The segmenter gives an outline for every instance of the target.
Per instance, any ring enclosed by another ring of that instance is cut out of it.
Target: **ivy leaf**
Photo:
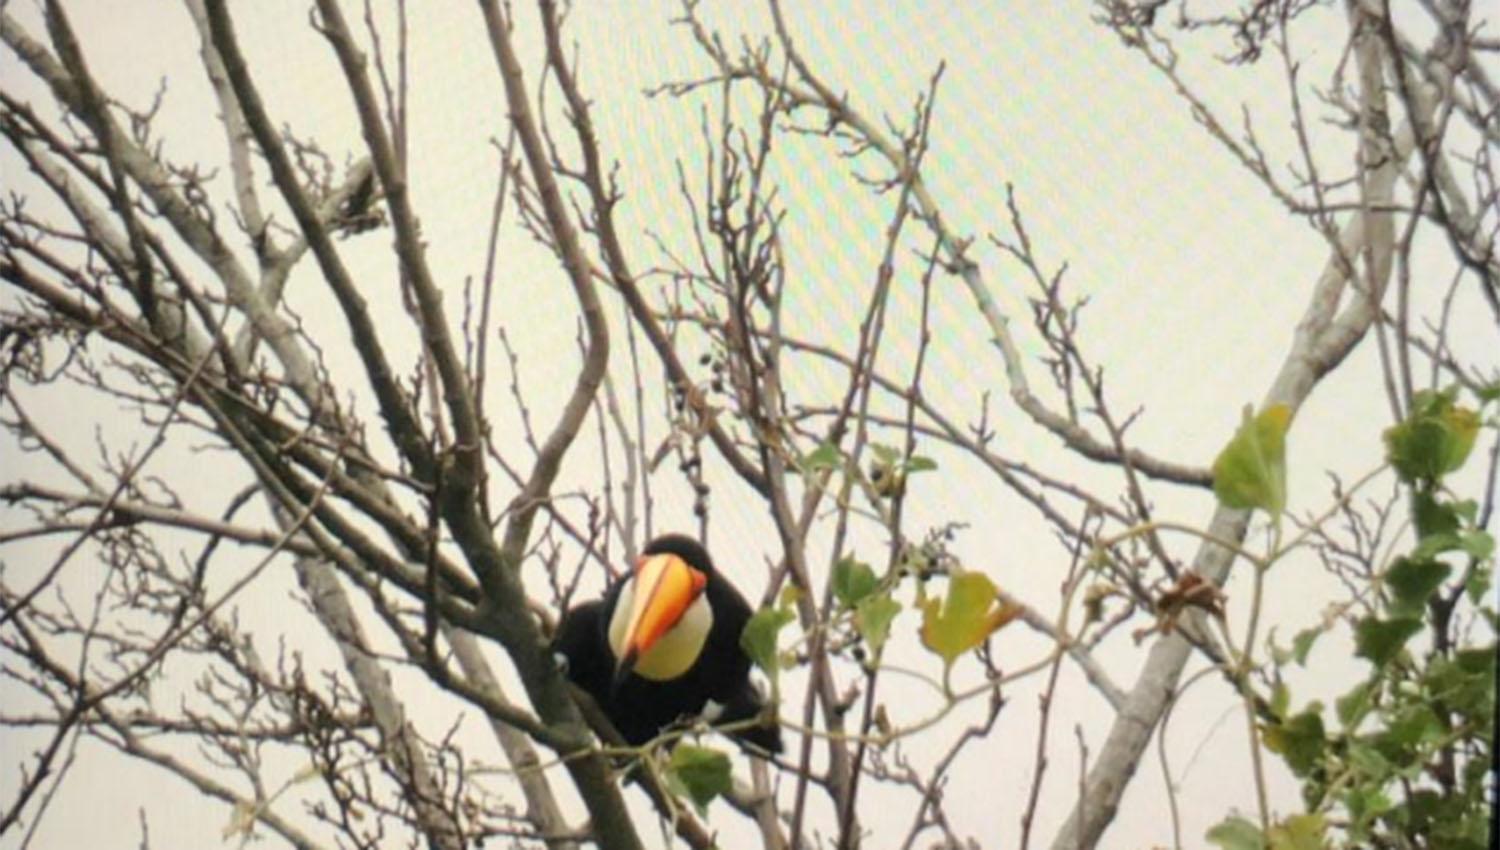
[[[1207,831],[1205,838],[1223,850],[1263,850],[1266,846],[1265,839],[1258,826],[1243,817],[1231,815]]]
[[[1369,834],[1369,825],[1377,818],[1391,810],[1393,806],[1388,796],[1375,786],[1367,785],[1350,788],[1343,796],[1343,802],[1351,816],[1350,837],[1357,840],[1367,839]]]
[[[1473,525],[1477,523],[1478,502],[1473,499],[1464,499],[1449,503],[1460,519],[1468,524]]]
[[[1350,764],[1356,769],[1370,777],[1384,777],[1390,772],[1391,764],[1380,751],[1370,743],[1370,739],[1354,739],[1349,742],[1348,759]]]
[[[802,589],[796,585],[788,582],[782,588],[778,596],[778,606],[783,609],[789,611],[795,607],[798,602],[802,599],[803,593]]]
[[[1326,746],[1326,739],[1319,704],[1314,702],[1304,711],[1278,724],[1263,726],[1262,736],[1267,748],[1282,756],[1295,775],[1306,777],[1316,767]]]
[[[1407,640],[1418,632],[1422,626],[1421,620],[1409,617],[1383,620],[1368,616],[1356,625],[1356,655],[1369,660],[1378,667],[1384,667],[1404,646]]]
[[[878,580],[870,566],[847,555],[835,564],[832,575],[832,589],[835,596],[843,606],[851,608],[875,591],[878,585]]]
[[[1392,592],[1391,614],[1396,617],[1422,618],[1427,602],[1451,572],[1451,567],[1440,561],[1401,557],[1397,559],[1386,575],[1385,582]]]
[[[1493,644],[1486,647],[1460,650],[1451,658],[1436,658],[1423,675],[1424,690],[1452,710],[1479,720],[1492,716],[1494,706],[1496,661],[1495,648]]]
[[[910,473],[915,473],[929,471],[935,471],[938,467],[937,463],[930,458],[918,455],[913,455],[906,461],[906,470]]]
[[[803,458],[802,467],[810,472],[835,469],[842,463],[842,455],[837,446],[831,443],[823,443]]]
[[[1290,407],[1278,403],[1253,416],[1247,405],[1242,423],[1234,436],[1213,463],[1214,492],[1219,501],[1227,507],[1244,509],[1259,508],[1274,516],[1280,515],[1286,504],[1285,436],[1291,419]]]
[[[869,447],[874,457],[869,467],[869,479],[874,492],[883,498],[894,498],[904,493],[907,479],[910,474],[936,470],[938,465],[930,458],[923,456],[903,456],[902,450],[884,444],[874,444]]]
[[[1289,688],[1282,681],[1278,681],[1273,690],[1270,707],[1272,713],[1278,717],[1284,717],[1288,708],[1290,703],[1291,695]]]
[[[778,635],[781,629],[795,619],[795,614],[787,607],[769,607],[758,610],[748,621],[740,637],[740,645],[754,664],[773,677],[780,667],[777,650]]]
[[[1313,645],[1322,634],[1323,629],[1317,625],[1298,631],[1294,636],[1291,647],[1282,647],[1276,644],[1274,627],[1268,635],[1268,643],[1270,647],[1272,659],[1276,665],[1283,666],[1290,662],[1294,661],[1300,666],[1305,667],[1307,658]]]
[[[1269,834],[1269,845],[1272,850],[1323,850],[1326,826],[1323,816],[1317,812],[1290,816],[1272,827]]]
[[[872,652],[879,654],[888,638],[891,624],[901,609],[902,605],[888,594],[865,597],[858,604],[855,610],[854,621],[856,628]]]
[[[995,586],[987,576],[978,572],[954,572],[949,577],[947,597],[941,601],[930,598],[919,601],[924,613],[920,636],[926,647],[943,658],[946,667],[950,667],[959,656],[981,644],[989,635],[1020,614],[1019,607],[1001,603]]]
[[[1305,667],[1307,658],[1314,643],[1323,633],[1322,628],[1312,627],[1298,632],[1294,637],[1292,651],[1292,656],[1298,665]]]
[[[1478,414],[1473,410],[1455,405],[1456,388],[1440,392],[1424,391],[1417,394],[1411,412],[1406,420],[1388,428],[1384,433],[1388,460],[1404,482],[1430,484],[1462,466],[1473,447],[1480,425]]]
[[[1465,673],[1493,680],[1496,674],[1497,660],[1495,643],[1470,648],[1457,650],[1452,661]]]
[[[1465,594],[1471,604],[1478,605],[1487,597],[1492,583],[1489,570],[1476,570],[1471,571],[1464,587]]]
[[[1381,743],[1404,750],[1425,743],[1435,743],[1445,736],[1445,726],[1431,707],[1422,701],[1403,707],[1390,717],[1387,729],[1378,737]],[[1407,759],[1402,760],[1413,764],[1420,770],[1420,763]]]
[[[1493,536],[1484,530],[1475,530],[1464,533],[1460,538],[1459,548],[1472,558],[1478,561],[1487,561],[1495,551],[1495,542]]]
[[[701,816],[705,814],[708,803],[731,789],[731,768],[729,758],[722,752],[715,749],[683,743],[673,749],[667,768],[668,783],[674,790],[687,796]]]
[[[1372,706],[1372,697],[1375,692],[1376,681],[1368,680],[1357,685],[1335,700],[1335,708],[1336,714],[1345,731],[1353,731],[1368,713]]]
[[[1411,557],[1418,559],[1429,559],[1436,555],[1458,549],[1462,546],[1460,534],[1451,532],[1441,532],[1422,537],[1411,553]]]
[[[1412,514],[1419,538],[1426,538],[1436,534],[1457,532],[1460,527],[1460,515],[1458,506],[1439,500],[1433,492],[1418,490],[1413,495]]]

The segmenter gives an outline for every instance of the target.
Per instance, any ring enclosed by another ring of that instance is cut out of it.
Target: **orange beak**
[[[703,591],[708,577],[676,555],[659,554],[643,557],[637,561],[631,612],[626,631],[624,650],[616,671],[615,682],[616,687],[632,669],[640,657],[680,620],[689,607]]]

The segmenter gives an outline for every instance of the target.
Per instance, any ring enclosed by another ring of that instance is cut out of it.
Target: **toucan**
[[[591,696],[628,744],[643,745],[680,719],[701,717],[715,724],[734,724],[729,733],[752,748],[772,754],[782,751],[778,726],[765,715],[764,698],[749,677],[751,662],[740,645],[740,635],[753,613],[749,604],[716,568],[704,547],[692,537],[674,534],[655,538],[645,546],[632,571],[611,585],[602,598],[571,608],[564,617],[553,643],[554,654],[570,680]]]

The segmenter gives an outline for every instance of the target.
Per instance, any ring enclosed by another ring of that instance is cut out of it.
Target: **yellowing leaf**
[[[800,587],[788,581],[783,587],[778,596],[778,607],[789,611],[793,609],[803,596],[803,592]]]
[[[1315,701],[1307,709],[1280,722],[1262,726],[1262,736],[1267,749],[1282,756],[1295,775],[1302,777],[1308,776],[1318,765],[1328,743],[1320,713],[1321,705]]]
[[[988,577],[979,572],[954,572],[949,579],[947,596],[942,600],[931,598],[922,600],[923,620],[921,631],[922,642],[930,650],[942,657],[947,667],[961,655],[978,646],[992,633],[1020,614],[1019,607],[1002,603],[994,585]]]
[[[1284,510],[1286,502],[1285,436],[1290,422],[1291,410],[1286,405],[1279,404],[1268,407],[1258,415],[1252,416],[1247,406],[1241,425],[1234,436],[1217,457],[1212,467],[1214,492],[1219,501],[1227,507],[1244,509],[1259,508],[1275,516]]]
[[[238,836],[249,836],[252,832],[256,822],[257,806],[251,802],[242,800],[236,802],[232,810],[230,821],[221,831],[221,837],[225,840]]]
[[[1384,432],[1388,459],[1404,482],[1429,484],[1462,467],[1474,445],[1480,424],[1479,416],[1475,411],[1454,405],[1456,390],[1439,392],[1425,391],[1417,394],[1408,418]]]
[[[1291,815],[1280,823],[1273,826],[1268,836],[1271,850],[1323,850],[1326,825],[1322,815],[1318,813]]]

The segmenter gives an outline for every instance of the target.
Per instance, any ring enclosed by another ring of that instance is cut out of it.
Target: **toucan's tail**
[[[772,715],[767,709],[764,698],[753,682],[747,677],[730,696],[718,721],[718,725],[734,725],[729,734],[745,744],[769,754],[780,754],[783,748],[779,726]],[[758,720],[757,724],[743,725],[749,720]]]

